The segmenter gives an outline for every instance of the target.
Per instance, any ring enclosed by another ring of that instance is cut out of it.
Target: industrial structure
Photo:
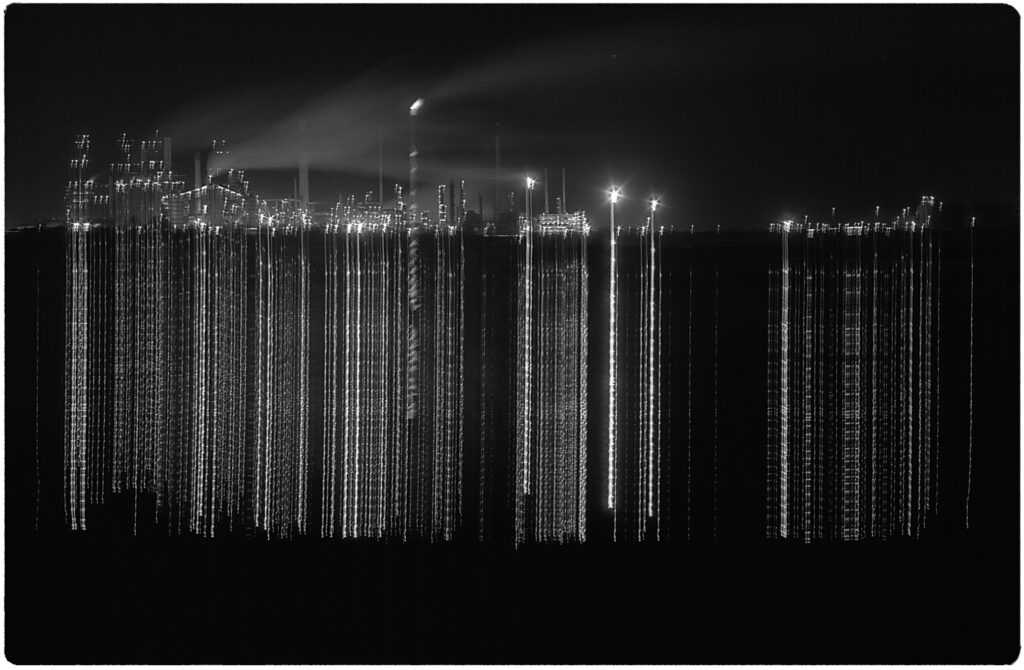
[[[279,536],[317,532],[324,536],[451,540],[459,529],[463,500],[466,254],[465,226],[468,216],[464,181],[439,185],[434,212],[405,203],[403,186],[395,185],[393,207],[385,208],[379,193],[343,197],[328,211],[316,211],[309,198],[304,128],[294,198],[264,199],[252,192],[246,172],[230,167],[228,142],[214,139],[207,155],[195,153],[192,189],[172,169],[172,138],[119,139],[107,191],[88,178],[90,138],[77,139],[68,186],[65,490],[65,513],[71,528],[86,528],[87,507],[117,493],[134,495],[136,524],[143,501],[153,499],[155,517],[174,531],[211,535],[234,531]],[[559,238],[575,256],[566,287],[574,296],[569,313],[559,316],[543,298],[550,283],[545,251],[524,275],[527,288],[538,282],[538,302],[523,308],[542,324],[570,323],[577,339],[573,467],[585,474],[586,216],[581,213],[522,217],[521,234],[507,239],[527,249]],[[575,485],[571,527],[535,539],[583,539],[582,480]],[[520,386],[527,407],[548,388],[539,374],[532,393]],[[560,443],[544,433],[540,458]],[[547,339],[538,339],[536,366],[543,361]],[[497,235],[495,227],[477,226],[484,235]]]

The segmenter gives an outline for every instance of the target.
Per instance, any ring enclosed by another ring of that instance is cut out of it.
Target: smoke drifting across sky
[[[521,204],[523,176],[550,168],[550,206],[567,167],[569,208],[592,211],[599,226],[609,184],[623,185],[622,221],[639,221],[648,195],[663,195],[664,221],[685,228],[763,228],[771,218],[827,215],[834,206],[843,217],[869,216],[877,203],[893,211],[929,193],[944,201],[1019,201],[1019,17],[1007,7],[725,6],[612,5],[592,6],[228,6],[85,9],[17,5],[7,11],[7,73],[7,225],[62,215],[66,167],[76,132],[93,134],[96,169],[105,169],[121,132],[140,139],[156,131],[174,138],[175,168],[191,181],[192,151],[208,151],[212,139],[227,139],[231,166],[249,169],[255,191],[270,199],[291,194],[298,163],[298,119],[307,118],[311,197],[325,207],[340,196],[377,188],[378,135],[382,141],[386,193],[408,181],[409,105],[419,97],[426,102],[416,121],[422,207],[433,209],[430,185],[465,177],[470,207],[483,195],[485,216],[492,211],[495,132],[501,134],[501,201],[515,187]],[[21,67],[23,54],[30,54],[35,68]]]
[[[618,44],[614,35],[602,33],[521,47],[481,60],[470,60],[448,71],[395,74],[401,63],[378,67],[299,103],[284,98],[288,91],[268,86],[260,92],[208,101],[181,110],[160,125],[179,147],[208,148],[210,138],[228,136],[229,156],[211,158],[211,167],[256,170],[295,170],[300,160],[300,121],[305,120],[305,147],[311,170],[367,179],[376,178],[380,161],[388,192],[392,182],[407,183],[409,174],[410,104],[419,97],[425,101],[414,122],[421,183],[428,185],[466,178],[471,193],[485,193],[489,208],[495,174],[494,135],[501,135],[503,156],[499,179],[505,182],[500,198],[522,180],[528,168],[540,175],[545,165],[552,168],[550,201],[553,208],[561,156],[576,156],[584,148],[612,144],[615,132],[593,116],[593,100],[605,91],[613,98],[643,85],[645,74],[656,71],[660,77],[676,77],[680,61],[665,52],[662,31],[649,27],[646,40],[634,32],[629,44]],[[421,206],[429,206],[432,195],[420,193]]]

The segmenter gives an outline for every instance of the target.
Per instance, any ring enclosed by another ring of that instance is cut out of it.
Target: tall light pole
[[[419,110],[423,104],[423,99],[418,99],[409,107],[410,117],[410,151],[409,155],[410,167],[410,219],[414,225],[417,223],[416,218],[418,213],[416,200],[417,192],[417,184],[418,154],[415,139],[415,119]]]
[[[654,345],[655,317],[655,271],[656,267],[655,248],[655,213],[660,203],[657,198],[653,198],[650,202],[651,209],[649,237],[650,250],[649,255],[648,319],[648,400],[647,404],[648,414],[648,423],[647,430],[648,444],[647,491],[648,517],[654,517],[654,478],[653,474],[654,464],[655,440],[654,424],[655,410],[655,349]]]
[[[416,190],[417,152],[415,142],[415,117],[423,103],[422,99],[417,99],[410,107],[410,126],[411,130],[410,151],[410,215],[407,226],[409,231],[406,274],[407,278],[407,315],[409,326],[407,330],[407,350],[406,419],[410,433],[417,436],[419,429],[419,406],[421,401],[419,395],[419,359],[420,351],[419,334],[421,315],[421,289],[419,280],[418,237],[417,225]]]
[[[616,426],[617,406],[617,234],[615,223],[615,207],[621,195],[619,189],[613,187],[608,191],[610,207],[610,274],[609,310],[609,394],[608,435],[608,484],[607,505],[608,509],[614,509],[616,484],[615,477],[617,425]]]
[[[526,257],[525,270],[525,317],[524,322],[526,346],[524,348],[524,390],[525,394],[524,421],[523,478],[524,494],[530,495],[530,472],[532,409],[531,405],[532,389],[532,276],[533,272],[532,253],[532,221],[531,217],[532,193],[535,182],[533,178],[527,176],[526,185],[526,246],[525,253]]]

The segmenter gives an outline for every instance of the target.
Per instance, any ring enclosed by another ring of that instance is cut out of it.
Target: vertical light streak
[[[942,252],[941,239],[937,250],[936,287],[936,318],[935,339],[936,345],[935,368],[936,372],[935,383],[935,442],[936,446],[934,467],[935,471],[935,514],[939,514],[939,483],[941,444],[941,427],[942,423],[940,419],[941,407],[941,384],[942,376],[941,355],[942,325],[941,321],[942,287]]]
[[[790,459],[789,430],[790,409],[789,402],[789,373],[790,353],[789,348],[790,306],[789,224],[783,224],[782,235],[781,303],[780,368],[780,465],[779,488],[780,510],[780,537],[789,538],[789,463]]]
[[[305,534],[307,525],[306,490],[308,475],[308,454],[309,450],[308,437],[309,407],[309,310],[309,275],[308,242],[309,232],[307,222],[303,219],[300,230],[300,312],[299,318],[300,332],[300,353],[299,368],[300,382],[299,431],[298,516],[298,531]]]
[[[351,463],[351,436],[354,432],[353,424],[354,416],[351,407],[355,398],[354,384],[352,368],[352,352],[353,344],[352,322],[354,318],[353,299],[352,295],[353,279],[351,244],[351,226],[347,224],[345,234],[345,337],[344,374],[345,384],[342,398],[344,405],[344,419],[342,460],[342,483],[341,487],[342,507],[342,537],[350,537],[350,495],[352,487],[351,478],[353,467]]]
[[[927,207],[917,215],[924,223],[905,217],[888,224],[802,227],[803,276],[796,316],[803,333],[792,350],[789,316],[793,306],[788,222],[775,226],[783,241],[778,297],[770,286],[769,360],[769,407],[778,413],[778,424],[769,416],[769,441],[778,445],[768,456],[778,460],[778,471],[768,467],[769,504],[778,507],[769,514],[781,537],[861,539],[865,537],[921,536],[932,508],[939,389],[932,377],[938,360],[938,308],[933,318],[935,254]],[[803,516],[799,531],[793,526],[789,481],[795,475]],[[804,425],[796,439],[802,446],[801,459],[788,453],[794,419]],[[790,389],[791,366],[796,358],[802,363],[802,388]],[[778,319],[778,348],[774,344],[774,320]],[[861,257],[870,244],[870,265]],[[793,465],[803,472],[793,475]]]
[[[692,539],[692,491],[693,487],[692,464],[693,441],[692,436],[693,417],[692,410],[693,405],[692,390],[693,331],[693,272],[691,259],[691,268],[689,272],[688,286],[687,353],[687,539]]]
[[[973,467],[974,400],[974,293],[975,275],[974,230],[975,219],[972,217],[969,233],[970,268],[969,283],[969,404],[967,488],[965,499],[965,528],[970,529],[970,505]]]
[[[529,495],[531,490],[531,439],[533,431],[532,420],[532,398],[534,393],[532,376],[533,360],[533,342],[534,338],[533,325],[533,236],[532,223],[527,216],[526,244],[525,295],[524,329],[525,333],[523,352],[524,356],[523,371],[524,377],[523,416],[523,470],[524,474],[523,487],[523,495]]]
[[[779,522],[778,518],[779,508],[778,492],[779,480],[779,433],[778,428],[780,417],[779,392],[779,381],[774,369],[779,363],[779,310],[777,306],[780,300],[781,280],[781,257],[777,265],[774,258],[770,258],[767,271],[768,279],[767,334],[767,360],[766,373],[767,383],[766,422],[767,426],[766,447],[767,492],[766,533],[767,537],[777,537]]]
[[[656,287],[657,305],[656,321],[657,329],[655,358],[658,362],[654,372],[655,380],[653,387],[656,392],[654,396],[654,417],[653,424],[658,428],[654,444],[653,462],[657,467],[654,486],[657,499],[655,503],[656,516],[655,521],[656,539],[660,540],[662,531],[662,510],[665,499],[662,488],[662,472],[664,468],[661,446],[663,421],[661,411],[663,387],[664,382],[662,377],[664,361],[662,350],[662,339],[664,326],[663,313],[664,297],[662,281],[662,266],[659,262],[657,269],[657,283]],[[663,259],[663,228],[658,230],[656,241],[658,258]]]
[[[714,363],[713,396],[713,462],[712,503],[713,510],[712,529],[712,536],[717,540],[718,520],[718,478],[719,470],[718,459],[719,437],[719,311],[720,307],[719,294],[720,283],[719,279],[718,252],[716,251],[715,259],[714,290],[714,346],[713,359]]]
[[[871,471],[870,476],[871,488],[870,497],[871,515],[868,533],[871,537],[876,534],[879,522],[878,497],[879,458],[880,454],[878,421],[880,385],[878,379],[880,371],[878,363],[880,354],[878,340],[880,336],[878,303],[879,296],[878,247],[876,223],[876,232],[872,236],[872,265],[871,288],[872,294],[871,335],[871,422],[869,451],[871,460]]]
[[[41,475],[40,470],[40,379],[39,371],[40,349],[40,294],[41,274],[38,241],[35,251],[35,266],[36,271],[35,284],[35,342],[34,379],[35,383],[34,392],[34,438],[35,472],[35,513],[34,528],[38,531],[39,527]],[[41,235],[41,224],[37,229],[37,235]]]
[[[420,333],[422,317],[421,303],[423,296],[420,282],[419,233],[414,227],[407,230],[407,301],[406,324],[407,329],[406,368],[406,438],[410,455],[406,477],[406,488],[420,481],[423,464],[422,454],[418,450],[423,439],[421,424],[424,418],[419,411],[421,374],[421,354]],[[420,510],[422,495],[418,495],[418,489],[414,489],[416,496],[411,492],[405,496],[409,506],[406,517],[421,518]],[[408,521],[403,529],[403,539],[408,527]]]
[[[89,315],[88,225],[75,222],[71,224],[67,232],[66,313],[65,435],[64,466],[65,516],[73,530],[86,530],[85,506],[87,495],[87,450],[89,415],[89,340],[88,335]]]
[[[588,337],[589,271],[587,251],[588,236],[582,233],[579,237],[579,253],[578,270],[580,274],[578,281],[579,288],[578,331],[577,341],[579,349],[578,360],[579,368],[575,403],[579,414],[577,421],[579,426],[575,458],[572,463],[578,473],[576,504],[576,531],[580,542],[586,542],[586,508],[587,460],[586,454],[587,442],[588,404],[587,388],[588,384]]]
[[[649,237],[648,296],[648,308],[647,378],[647,514],[649,518],[654,516],[654,463],[655,441],[655,378],[656,374],[655,363],[655,329],[659,326],[655,321],[655,274],[656,270],[655,259],[655,216],[656,204],[654,204],[651,211]],[[717,342],[717,323],[716,325],[716,344]]]
[[[861,416],[860,397],[860,306],[859,302],[861,270],[859,260],[859,227],[844,228],[843,241],[845,246],[843,275],[842,350],[843,381],[842,410],[843,532],[843,539],[851,540],[859,538],[860,516],[860,446],[859,441]]]
[[[664,463],[661,447],[663,419],[661,409],[663,383],[662,330],[663,326],[662,261],[662,229],[656,227],[655,212],[658,202],[651,201],[651,211],[640,227],[615,227],[611,232],[612,238],[609,286],[614,298],[609,319],[609,375],[616,378],[609,385],[610,407],[614,402],[615,410],[609,412],[609,435],[615,438],[609,449],[608,476],[614,540],[619,539],[621,521],[627,539],[642,541],[651,533],[660,540],[665,500],[662,489]],[[617,419],[621,411],[629,419],[620,426]],[[692,412],[688,412],[688,436],[691,435]],[[623,324],[627,337],[619,343]],[[620,377],[623,370],[631,372],[625,377]],[[688,444],[687,466],[689,470],[690,457]],[[688,314],[692,322],[692,304]],[[688,385],[691,371],[688,366]]]
[[[616,449],[617,427],[616,423],[617,403],[617,305],[617,232],[615,222],[615,203],[617,199],[617,192],[613,191],[610,209],[610,234],[609,307],[609,356],[608,379],[609,404],[608,417],[608,429],[607,508],[614,510],[615,506],[616,478]]]
[[[337,329],[337,302],[338,298],[337,281],[337,225],[331,222],[325,229],[324,244],[325,280],[324,349],[324,399],[323,438],[324,443],[322,472],[321,533],[322,537],[333,537],[335,524],[336,496],[337,462],[336,443],[337,417],[337,360],[338,352]]]
[[[265,255],[264,229],[262,225],[257,232],[257,252],[258,256],[256,346],[257,365],[256,392],[256,422],[254,496],[254,520],[257,527],[262,523],[262,502],[264,445],[266,440],[266,417],[264,393],[267,387],[264,350],[265,346],[264,325],[267,319],[266,306],[266,280],[267,262]]]
[[[587,334],[587,264],[586,247],[589,228],[582,214],[560,214],[522,220],[518,241],[517,334],[518,368],[516,372],[515,509],[516,545],[526,541],[585,541]],[[530,405],[539,399],[535,410]]]
[[[356,251],[355,260],[355,300],[355,321],[356,325],[354,339],[355,347],[354,396],[356,411],[353,417],[354,429],[353,448],[353,510],[350,535],[357,536],[361,534],[360,517],[361,498],[360,493],[360,467],[361,425],[363,421],[365,411],[360,401],[361,389],[363,384],[362,331],[362,279],[363,269],[361,261],[361,241],[357,236],[355,246]]]
[[[917,358],[918,345],[915,341],[920,335],[920,322],[918,308],[919,298],[917,283],[920,274],[916,267],[920,261],[917,252],[916,222],[911,220],[907,223],[910,227],[907,244],[908,258],[907,347],[907,405],[909,409],[907,419],[908,467],[906,508],[905,513],[905,535],[912,538],[916,532],[915,522],[919,503],[920,463],[921,440],[917,430],[919,411],[917,400],[920,377],[920,369]]]

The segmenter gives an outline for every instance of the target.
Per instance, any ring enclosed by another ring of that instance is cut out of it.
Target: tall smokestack
[[[194,154],[194,181],[196,190],[202,186],[201,156],[200,152],[196,151]]]
[[[169,176],[172,169],[172,137],[165,137],[163,140],[163,169]]]
[[[409,107],[410,115],[410,151],[409,155],[410,167],[409,219],[411,225],[415,226],[419,224],[417,204],[417,185],[418,153],[415,138],[415,119],[417,114],[423,103],[423,99],[418,99]]]
[[[301,118],[299,123],[300,125],[300,148],[299,171],[298,188],[301,207],[304,210],[308,209],[309,199],[309,187],[308,164],[306,129],[306,118]]]
[[[408,208],[409,214],[409,220],[412,225],[419,223],[416,219],[417,215],[416,201],[417,195],[417,152],[415,147],[414,132],[413,129],[409,157],[410,164],[409,173],[409,204]],[[412,116],[411,124],[414,130],[414,116]]]

